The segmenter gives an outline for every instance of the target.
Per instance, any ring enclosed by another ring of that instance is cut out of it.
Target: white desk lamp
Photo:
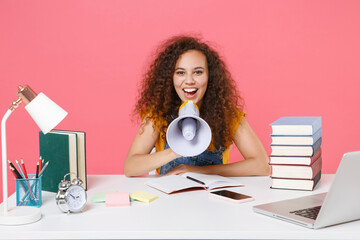
[[[42,93],[37,95],[29,86],[25,85],[26,87],[18,86],[17,100],[13,102],[11,106],[3,117],[1,124],[2,157],[3,194],[3,208],[0,214],[0,225],[16,225],[32,223],[38,221],[41,217],[41,212],[39,208],[27,206],[18,206],[12,209],[8,209],[8,197],[7,174],[7,163],[6,140],[6,121],[14,109],[18,107],[21,102],[24,102],[25,108],[44,134],[48,133],[50,131],[65,118],[68,112],[65,111]]]

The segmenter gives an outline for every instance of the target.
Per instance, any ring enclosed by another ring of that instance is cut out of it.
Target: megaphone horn
[[[195,156],[200,154],[206,150],[210,144],[212,136],[210,128],[206,121],[199,117],[199,111],[196,105],[191,101],[187,101],[180,106],[178,118],[172,121],[169,126],[166,134],[166,138],[167,142],[172,150],[178,154],[184,156]]]

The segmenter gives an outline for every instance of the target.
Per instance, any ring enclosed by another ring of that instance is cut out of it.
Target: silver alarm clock
[[[63,180],[59,183],[58,187],[58,191],[56,197],[56,203],[60,210],[66,213],[77,212],[81,212],[84,208],[86,204],[87,200],[87,195],[85,190],[83,187],[83,183],[81,179],[77,178],[76,178],[71,181],[69,181],[65,180],[68,175],[72,174],[77,175],[73,173],[69,173],[65,175]]]

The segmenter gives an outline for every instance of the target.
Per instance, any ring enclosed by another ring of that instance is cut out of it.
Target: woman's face
[[[203,53],[197,50],[189,50],[180,56],[176,63],[175,70],[173,77],[173,83],[176,91],[180,99],[184,102],[191,100],[200,107],[203,98],[207,88],[208,82],[208,67],[206,57]]]

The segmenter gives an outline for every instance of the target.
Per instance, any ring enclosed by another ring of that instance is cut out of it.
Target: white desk
[[[253,212],[252,207],[254,205],[327,191],[334,175],[323,175],[319,184],[313,192],[269,189],[270,179],[266,177],[248,177],[236,178],[246,187],[232,188],[232,190],[253,196],[255,201],[240,204],[236,204],[218,199],[208,198],[208,192],[204,190],[194,191],[167,195],[145,185],[146,178],[128,178],[124,176],[108,175],[93,175],[88,178],[89,187],[88,194],[88,203],[84,213],[69,215],[60,212],[55,203],[55,193],[43,192],[42,219],[34,224],[18,226],[0,226],[0,239],[355,239],[360,238],[360,221],[353,222],[318,230],[313,230],[264,216]],[[104,203],[92,204],[90,200],[94,193],[110,191],[113,190],[129,192],[140,190],[156,193],[160,197],[149,205],[137,202],[130,207],[106,208]],[[9,198],[10,205],[15,205],[15,193]]]

